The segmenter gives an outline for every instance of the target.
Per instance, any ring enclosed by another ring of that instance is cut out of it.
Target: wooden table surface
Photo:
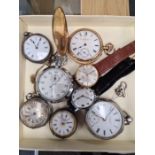
[[[81,14],[84,15],[112,15],[125,16],[129,16],[129,0],[81,0]]]

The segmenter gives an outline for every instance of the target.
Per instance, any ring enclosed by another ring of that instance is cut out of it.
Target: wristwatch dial
[[[49,119],[50,113],[51,112],[50,109],[49,105],[43,100],[39,98],[33,98],[29,100],[25,103],[21,105],[20,110],[20,119],[23,123],[24,124],[28,127],[31,128],[37,128],[42,126],[46,124]]]
[[[39,76],[37,81],[36,88],[38,92],[44,99],[54,102],[62,99],[63,98],[71,91],[72,87],[72,81],[71,77],[68,73],[63,70],[59,68],[55,68],[51,67],[43,71],[41,75]]]
[[[82,86],[86,87],[90,87],[96,84],[97,80],[98,80],[99,76],[97,69],[92,65],[81,65],[78,69],[75,76],[76,76],[75,78],[79,85],[80,84]]]
[[[63,110],[59,110],[55,112],[52,116],[50,120],[50,128],[54,135],[60,138],[66,138],[70,136],[76,131],[77,125],[77,121],[75,116],[70,111],[62,109]]]
[[[97,137],[104,139],[110,139],[116,137],[123,129],[124,125],[124,121],[122,113],[118,106],[116,106],[116,104],[110,101],[106,101],[100,100],[101,101],[97,101],[89,110],[86,114],[86,123],[91,132]]]
[[[70,55],[78,61],[82,63],[87,61],[90,62],[94,61],[96,57],[100,54],[102,45],[101,39],[99,35],[94,31],[89,29],[79,29],[71,35],[70,39],[69,46]]]
[[[74,107],[78,109],[86,108],[90,106],[94,103],[96,97],[93,90],[88,88],[79,88],[81,89],[74,90],[73,94],[72,92],[71,102]]]
[[[25,41],[24,39],[23,48],[23,53],[26,58],[31,61],[34,62],[38,63],[46,61],[51,54],[51,48],[50,41],[44,36],[40,34],[34,34],[30,35]]]

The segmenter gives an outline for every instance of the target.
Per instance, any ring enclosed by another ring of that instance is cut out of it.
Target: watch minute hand
[[[104,117],[98,114],[94,111],[91,111],[98,117],[100,117],[104,122],[106,119]]]
[[[113,110],[112,108],[106,116],[106,120],[107,118],[111,113]]]

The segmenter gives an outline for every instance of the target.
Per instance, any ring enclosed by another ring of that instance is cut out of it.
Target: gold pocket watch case
[[[57,48],[58,53],[62,56],[66,55],[67,50],[68,38],[68,31],[66,18],[63,10],[61,9],[63,8],[58,7],[55,11],[53,16],[52,27],[53,36],[55,44]]]
[[[97,59],[100,55],[101,57],[102,51],[104,51],[107,53],[108,53],[113,50],[113,46],[111,43],[107,43],[104,47],[103,44],[102,39],[100,35],[95,31],[91,29],[87,28],[81,28],[72,33],[69,38],[68,53],[68,54],[72,59],[78,63],[83,64],[88,64],[92,63],[97,60]]]

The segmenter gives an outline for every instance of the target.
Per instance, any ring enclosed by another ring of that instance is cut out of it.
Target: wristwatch
[[[132,72],[133,71],[135,70],[135,60],[131,58],[127,58],[127,59],[118,64],[118,65],[111,70],[105,75],[99,78],[98,82],[90,89],[91,88],[78,88],[73,91],[70,99],[68,102],[70,106],[73,106],[73,110],[76,111],[80,110],[81,109],[86,109],[93,105],[97,98],[97,96],[99,96],[101,95],[113,85],[116,81]]]
[[[105,75],[99,78],[97,82],[92,88],[94,90],[95,94],[99,96],[109,89],[112,85],[121,78],[127,75],[133,71],[135,70],[135,60],[131,58],[127,58],[116,66]]]
[[[129,57],[130,55],[134,54],[135,50],[135,41],[132,42],[121,48],[116,51],[115,52],[104,59],[103,59],[97,63],[92,65],[81,65],[77,70],[75,76],[75,80],[76,78],[77,83],[83,87],[91,87],[96,84],[98,80],[101,75],[104,75],[114,67],[122,61]]]

